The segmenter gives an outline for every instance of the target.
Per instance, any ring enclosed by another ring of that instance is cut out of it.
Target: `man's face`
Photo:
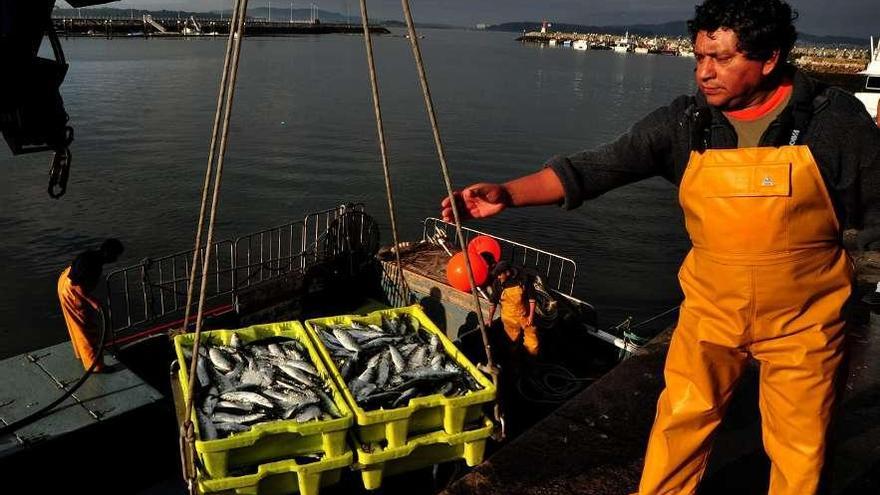
[[[505,283],[509,277],[509,271],[504,271],[498,274],[498,279],[501,283]]]
[[[761,104],[767,95],[767,91],[762,87],[762,83],[772,72],[777,65],[778,57],[776,53],[767,61],[750,60],[744,52],[738,49],[738,36],[731,30],[723,28],[713,32],[699,31],[693,47],[697,65],[695,70],[696,82],[710,105],[725,111],[738,110]]]

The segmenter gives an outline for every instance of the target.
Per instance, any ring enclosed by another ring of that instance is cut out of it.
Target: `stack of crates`
[[[403,473],[440,463],[462,459],[471,467],[482,462],[486,442],[493,432],[493,423],[483,414],[483,407],[495,400],[496,391],[492,382],[476,368],[425,314],[418,305],[408,307],[374,312],[364,316],[342,316],[307,320],[306,328],[325,364],[354,414],[355,424],[350,433],[350,439],[356,454],[354,468],[360,471],[365,488],[372,490],[380,487],[384,475]],[[438,394],[413,398],[400,408],[365,410],[359,406],[314,327],[318,326],[349,325],[354,321],[366,325],[381,325],[383,318],[395,318],[404,315],[419,321],[421,330],[437,335],[447,355],[470,374],[482,388],[457,397],[448,397]]]
[[[272,337],[288,337],[296,340],[306,349],[313,364],[330,388],[333,401],[342,417],[299,423],[294,420],[280,420],[256,424],[250,430],[219,439],[201,440],[198,422],[193,411],[193,422],[195,426],[199,491],[207,494],[220,492],[242,494],[277,495],[295,493],[306,495],[317,495],[319,487],[337,482],[343,470],[352,464],[353,455],[345,440],[353,420],[353,414],[318,352],[301,324],[297,322],[286,322],[231,330],[203,332],[202,341],[228,345],[234,333],[245,343]],[[195,334],[182,334],[174,338],[175,352],[180,363],[179,380],[184,398],[189,395],[189,375],[183,349],[192,347]],[[319,456],[319,460],[311,462],[300,460]]]

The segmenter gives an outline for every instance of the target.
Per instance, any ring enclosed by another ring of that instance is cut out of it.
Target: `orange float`
[[[446,267],[447,279],[452,287],[464,292],[469,292],[471,289],[467,274],[466,260],[464,252],[459,252],[451,257]],[[478,286],[482,286],[486,281],[488,277],[489,271],[488,265],[481,255],[469,251],[469,257],[473,273],[474,281]]]
[[[468,250],[478,255],[485,254],[483,253],[490,254],[493,258],[496,263],[501,259],[501,247],[497,240],[489,236],[481,235],[472,239],[468,244]]]

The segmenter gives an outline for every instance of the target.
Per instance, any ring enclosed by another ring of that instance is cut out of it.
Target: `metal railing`
[[[136,265],[122,268],[108,274],[106,278],[107,300],[106,306],[110,328],[114,332],[148,322],[183,309],[186,303],[186,294],[193,254],[190,249],[158,258],[146,258]],[[214,243],[210,270],[208,274],[207,299],[215,299],[231,294],[234,288],[233,277],[234,244],[228,239]],[[204,254],[204,246],[199,256]],[[200,274],[196,280],[201,280]]]
[[[244,235],[232,240],[222,240],[214,244],[206,296],[210,306],[234,303],[237,292],[263,282],[280,277],[295,271],[305,272],[310,266],[351,246],[352,239],[341,238],[351,233],[348,223],[356,223],[347,218],[353,213],[355,220],[365,214],[363,204],[341,206],[308,214],[301,220]],[[164,318],[170,318],[179,312],[181,317],[186,301],[186,294],[192,260],[192,250],[187,250],[157,258],[147,258],[137,264],[119,269],[106,275],[106,304],[111,331],[117,333]],[[363,243],[363,230],[358,235]],[[197,275],[197,285],[202,276]]]
[[[467,244],[476,236],[489,236],[498,241],[502,249],[501,259],[507,260],[533,270],[542,277],[545,286],[555,289],[570,296],[573,292],[577,275],[577,266],[574,260],[530,246],[497,236],[469,228],[461,227]],[[422,241],[427,241],[438,236],[448,240],[456,240],[455,225],[437,218],[429,217],[423,223]]]

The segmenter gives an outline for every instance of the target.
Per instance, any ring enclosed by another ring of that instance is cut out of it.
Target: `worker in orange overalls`
[[[534,324],[534,320],[536,301],[534,293],[533,281],[522,269],[515,267],[506,261],[499,261],[493,268],[491,272],[493,279],[491,302],[487,325],[491,325],[496,309],[500,304],[501,310],[500,315],[504,330],[511,343],[515,346],[522,339],[524,349],[529,356],[534,357],[538,355],[539,349],[539,343],[537,329]]]
[[[107,239],[98,250],[88,250],[78,255],[69,267],[65,268],[60,275],[57,286],[58,295],[62,311],[71,340],[75,357],[82,362],[84,369],[88,370],[97,359],[97,329],[99,323],[96,316],[101,304],[91,295],[100,281],[104,264],[115,262],[124,249],[121,243],[115,239]],[[103,362],[99,361],[95,366],[93,372],[103,372],[105,367]]]
[[[478,183],[457,193],[458,210],[465,219],[490,217],[509,207],[560,204],[569,210],[612,189],[659,175],[679,186],[679,199],[693,246],[678,274],[685,297],[668,352],[664,374],[667,388],[660,394],[638,493],[642,495],[693,495],[705,470],[713,438],[739,378],[750,359],[760,362],[760,406],[765,450],[771,462],[769,492],[773,495],[816,495],[826,453],[826,435],[836,397],[835,381],[844,351],[844,306],[852,292],[853,266],[841,243],[843,226],[858,229],[857,243],[864,250],[880,250],[880,132],[863,105],[849,93],[815,81],[786,62],[796,39],[793,9],[782,0],[704,0],[688,25],[694,43],[696,95],[685,95],[649,114],[614,142],[571,155],[553,157],[537,172],[502,184]],[[442,203],[444,221],[453,219],[448,198]]]

